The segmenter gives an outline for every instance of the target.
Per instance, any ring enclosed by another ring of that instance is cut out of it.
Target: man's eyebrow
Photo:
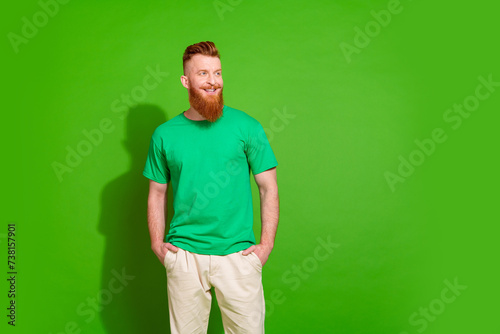
[[[208,72],[210,71],[205,69],[202,69],[198,70],[198,72],[202,72],[203,71]],[[221,71],[221,68],[220,68],[216,70],[215,71],[215,72],[220,71]]]

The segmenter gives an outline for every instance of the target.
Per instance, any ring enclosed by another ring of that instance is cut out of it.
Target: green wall
[[[498,130],[500,93],[498,6],[489,1],[313,1],[301,2],[231,0],[209,1],[67,1],[43,0],[11,4],[2,12],[3,146],[4,221],[0,233],[3,254],[7,254],[8,223],[15,224],[15,298],[8,298],[10,283],[3,279],[3,328],[13,333],[169,333],[165,272],[150,248],[146,217],[147,179],[141,175],[152,130],[188,108],[187,93],[180,83],[182,53],[187,45],[206,40],[214,41],[221,52],[226,104],[249,113],[263,124],[279,163],[280,221],[275,248],[263,271],[267,308],[266,329],[268,333],[412,334],[417,333],[498,333],[498,240]],[[214,305],[208,333],[223,333],[219,309]],[[256,237],[260,236],[258,191],[253,182]],[[16,327],[7,325],[10,300],[16,301]]]

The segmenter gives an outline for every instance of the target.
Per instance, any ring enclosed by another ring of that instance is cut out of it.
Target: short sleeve
[[[265,171],[278,165],[278,163],[274,154],[268,140],[263,128],[260,123],[256,122],[249,131],[249,137],[247,141],[247,147],[246,151],[248,162],[252,171],[253,175],[255,175]]]
[[[164,184],[170,182],[170,172],[168,168],[166,158],[164,152],[157,145],[153,138],[151,140],[148,153],[145,166],[143,173],[144,176],[158,183]]]

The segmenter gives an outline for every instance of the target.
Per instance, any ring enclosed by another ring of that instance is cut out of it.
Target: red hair
[[[185,72],[186,64],[194,55],[199,54],[214,57],[220,58],[219,52],[214,43],[210,41],[204,41],[206,42],[201,42],[188,46],[185,51],[183,55],[183,67]]]

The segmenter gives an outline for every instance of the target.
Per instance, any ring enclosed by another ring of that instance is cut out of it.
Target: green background
[[[16,223],[16,327],[7,326],[8,282],[1,284],[3,331],[23,333],[169,333],[165,272],[150,248],[146,217],[147,181],[141,174],[153,128],[188,108],[187,93],[180,83],[182,53],[188,45],[205,40],[214,41],[221,52],[226,104],[249,113],[265,127],[279,164],[280,223],[274,249],[262,275],[268,307],[266,322],[267,333],[499,333],[498,312],[498,157],[499,86],[454,130],[443,118],[446,110],[474,95],[480,76],[500,82],[498,8],[492,1],[402,1],[388,24],[370,32],[369,43],[347,58],[340,45],[355,45],[356,29],[376,28],[371,11],[387,10],[392,1],[218,1],[71,1],[60,6],[27,42],[13,47],[8,33],[22,35],[25,16],[29,22],[43,9],[37,1],[24,1],[2,10],[3,146],[4,222],[0,232],[3,253],[7,256],[6,237],[8,223]],[[387,171],[397,173],[400,155],[407,159],[418,148],[414,141],[428,139],[435,128],[442,128],[447,137],[403,182],[391,189],[384,175]],[[96,129],[105,118],[112,126],[73,169],[58,179],[52,163],[66,164],[66,153],[86,140],[83,131]],[[149,66],[170,73],[153,89],[137,99]],[[446,281],[455,281],[466,287],[451,304],[439,302]],[[314,257],[320,237],[339,246],[323,261]],[[119,292],[109,293],[114,270],[133,276]],[[223,333],[219,310],[214,304],[208,333]],[[260,236],[259,197],[252,176],[256,237]],[[134,91],[136,98],[118,111],[112,105]],[[100,312],[92,311],[92,301],[104,295]],[[418,312],[434,306],[430,321]],[[276,118],[284,113],[292,115],[279,123]],[[302,275],[292,271],[301,267]]]

